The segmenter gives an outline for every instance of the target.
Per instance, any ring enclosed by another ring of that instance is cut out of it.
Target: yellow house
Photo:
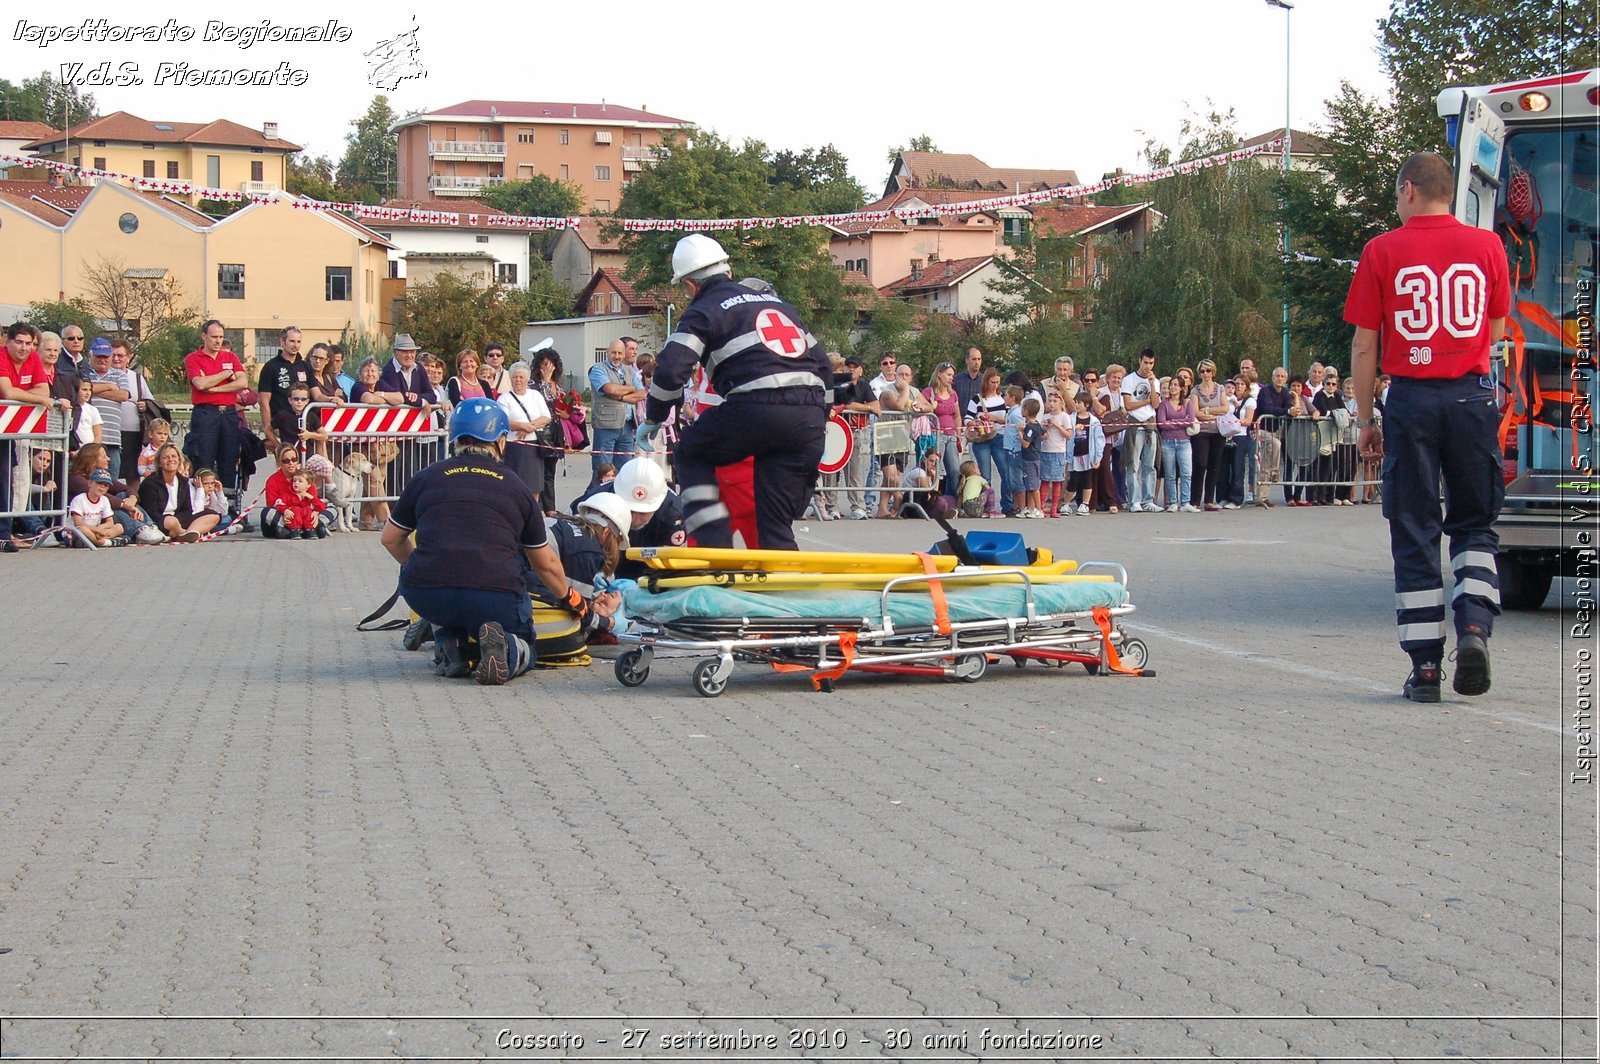
[[[225,120],[202,123],[150,121],[120,110],[60,133],[53,133],[24,146],[41,158],[74,166],[152,180],[182,182],[237,192],[265,194],[286,188],[288,156],[302,148],[279,138],[277,122],[266,122],[260,131]],[[196,206],[199,196],[192,194],[181,197]]]
[[[112,267],[125,278],[176,283],[184,303],[193,306],[201,319],[217,318],[228,328],[235,352],[261,360],[276,352],[278,331],[289,324],[299,326],[307,343],[337,340],[345,330],[375,336],[380,333],[380,288],[392,244],[362,224],[332,213],[295,208],[296,197],[279,192],[272,201],[252,204],[223,219],[215,219],[168,195],[137,192],[106,180],[94,186],[52,188],[42,182],[0,182],[0,290],[6,303],[19,305],[82,296],[96,303],[89,275]]]

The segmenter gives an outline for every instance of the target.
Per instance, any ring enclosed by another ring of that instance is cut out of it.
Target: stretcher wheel
[[[1027,658],[1019,656],[1012,656],[1012,661],[1015,668],[1022,669],[1026,667],[1027,662]]]
[[[1118,649],[1122,664],[1127,668],[1136,670],[1143,669],[1148,661],[1148,649],[1143,640],[1135,639],[1125,639]]]
[[[705,659],[696,664],[692,673],[692,683],[697,693],[708,698],[715,698],[725,690],[727,680],[716,677],[722,663],[717,659]]]
[[[954,661],[954,678],[967,682],[977,682],[985,675],[988,664],[987,654],[981,653],[964,655]]]
[[[614,672],[619,683],[630,688],[642,685],[648,677],[651,668],[646,664],[641,664],[642,653],[638,650],[631,650],[619,655],[614,664]]]

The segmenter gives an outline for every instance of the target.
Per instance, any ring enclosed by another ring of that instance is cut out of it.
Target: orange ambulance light
[[[1523,111],[1534,113],[1542,112],[1548,109],[1550,105],[1550,98],[1542,92],[1531,91],[1522,94],[1519,100],[1519,106]]]

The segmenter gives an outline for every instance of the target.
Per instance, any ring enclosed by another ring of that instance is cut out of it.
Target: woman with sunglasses
[[[1201,381],[1192,389],[1189,401],[1200,430],[1191,438],[1194,474],[1191,502],[1199,501],[1204,511],[1213,512],[1220,510],[1217,500],[1225,443],[1216,424],[1216,419],[1229,412],[1229,404],[1223,388],[1216,378],[1216,364],[1209,359],[1204,359],[1197,366]]]
[[[928,386],[924,390],[923,395],[933,407],[937,425],[937,435],[935,450],[942,457],[945,479],[942,489],[943,494],[955,495],[959,480],[961,415],[958,397],[953,385],[955,372],[953,363],[945,361],[936,366]]]

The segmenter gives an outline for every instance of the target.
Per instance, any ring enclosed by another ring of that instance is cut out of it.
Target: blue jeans
[[[592,470],[591,483],[597,482],[599,469],[602,464],[609,463],[619,469],[631,454],[634,442],[626,423],[622,428],[612,429],[594,428],[592,435]],[[611,453],[609,452],[627,452],[627,454]]]
[[[1013,495],[1021,490],[1020,459],[1020,451],[1007,450],[1002,447],[998,449],[1001,503],[1002,510],[1009,515],[1014,511]]]
[[[216,473],[224,488],[231,491],[237,488],[239,441],[238,416],[231,405],[200,404],[194,407],[185,448],[195,468],[212,468]]]
[[[941,454],[945,475],[945,482],[941,490],[943,494],[959,495],[960,471],[959,473],[960,459],[956,435],[948,435],[941,432],[938,436],[937,450]]]
[[[530,596],[525,591],[508,592],[471,588],[408,587],[402,580],[400,590],[410,608],[434,627],[436,640],[476,638],[482,625],[491,621],[498,622],[512,641],[511,676],[519,675],[534,663],[534,637]],[[525,645],[521,648],[516,647],[516,639]]]
[[[1124,434],[1127,441],[1124,446],[1124,455],[1127,466],[1127,486],[1126,495],[1129,505],[1154,504],[1156,483],[1156,461],[1159,438],[1152,419],[1147,429],[1142,423],[1129,428]]]
[[[1165,485],[1166,500],[1169,506],[1189,503],[1192,480],[1192,449],[1188,437],[1183,439],[1161,439],[1162,468]]]

